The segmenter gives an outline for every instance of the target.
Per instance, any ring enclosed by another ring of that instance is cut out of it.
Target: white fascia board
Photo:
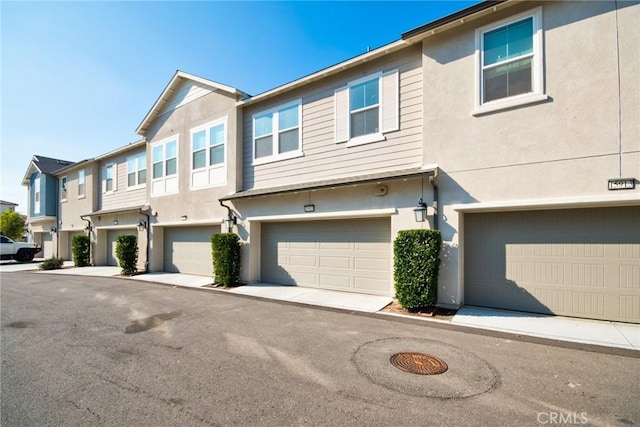
[[[386,208],[384,209],[356,210],[348,211],[325,212],[319,213],[311,213],[291,214],[277,215],[255,216],[246,218],[247,221],[263,222],[288,221],[321,220],[319,219],[343,219],[358,218],[385,217],[397,214],[397,210],[394,208]]]
[[[154,120],[161,110],[161,106],[167,102],[167,94],[171,95],[179,84],[181,79],[191,80],[213,88],[217,90],[221,90],[236,95],[244,97],[250,96],[249,95],[235,88],[210,80],[206,79],[178,70],[167,85],[137,128],[135,133],[142,135],[147,128],[149,123]]]
[[[637,192],[634,193],[621,195],[608,195],[550,199],[537,199],[510,201],[488,202],[461,204],[456,204],[449,206],[454,210],[460,212],[479,212],[523,210],[535,210],[569,208],[592,207],[634,206],[640,204],[640,194]]]
[[[95,157],[92,161],[98,161],[103,160],[106,158],[112,157],[127,151],[142,147],[146,144],[145,138],[140,140],[136,141],[124,146],[118,148],[102,155]]]
[[[221,219],[214,219],[191,221],[179,221],[156,223],[151,223],[152,228],[158,227],[162,228],[163,227],[180,227],[195,226],[218,225],[222,224],[223,220]]]
[[[411,45],[403,40],[398,40],[381,47],[342,62],[319,71],[257,95],[237,102],[238,106],[243,107],[274,96],[321,79],[356,66],[370,61],[399,50]]]

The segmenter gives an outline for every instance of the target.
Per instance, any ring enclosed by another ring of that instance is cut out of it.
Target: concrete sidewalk
[[[258,283],[226,289],[212,287],[212,277],[173,273],[158,272],[132,276],[128,279],[234,294],[288,302],[384,315],[405,317],[427,321],[443,322],[466,327],[572,342],[636,350],[640,351],[640,325],[634,324],[543,315],[465,306],[461,308],[451,320],[424,318],[379,311],[392,302],[392,298],[309,288]],[[74,267],[72,262],[66,261],[62,270],[39,271],[37,262],[22,264],[11,262],[0,263],[0,272],[31,271],[46,274],[61,274],[106,277],[120,276],[120,268],[114,266]]]

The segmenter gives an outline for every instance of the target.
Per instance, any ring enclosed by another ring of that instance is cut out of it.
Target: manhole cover
[[[410,373],[422,375],[434,375],[441,374],[447,371],[448,367],[444,361],[436,357],[424,353],[410,352],[404,352],[400,353],[397,353],[391,356],[390,361],[394,366],[403,371]]]

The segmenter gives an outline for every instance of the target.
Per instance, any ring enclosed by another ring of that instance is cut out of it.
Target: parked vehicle
[[[41,247],[34,243],[30,242],[16,242],[9,238],[0,234],[1,260],[13,259],[22,263],[32,261],[37,253],[41,252]]]

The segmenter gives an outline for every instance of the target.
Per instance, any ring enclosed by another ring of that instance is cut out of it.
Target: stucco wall
[[[450,206],[459,203],[524,201],[528,200],[573,198],[581,196],[613,196],[607,188],[607,179],[621,177],[640,177],[639,99],[640,9],[637,3],[618,2],[617,17],[614,2],[525,2],[440,35],[427,38],[423,43],[424,98],[429,105],[424,116],[424,163],[438,163],[441,170],[439,178],[443,238],[450,262],[442,267],[441,281],[447,291],[440,298],[441,302],[463,302],[460,250],[462,227],[460,215]],[[540,5],[542,9],[545,91],[548,101],[481,115],[472,115],[477,94],[476,80],[475,29]],[[617,42],[621,53],[618,59]],[[640,194],[639,187],[633,193]]]

